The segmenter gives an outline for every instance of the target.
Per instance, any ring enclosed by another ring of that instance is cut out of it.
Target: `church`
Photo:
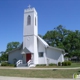
[[[40,37],[38,35],[38,15],[36,10],[34,9],[36,8],[32,8],[30,7],[24,10],[24,16],[23,31],[23,42],[20,47],[16,49],[9,52],[8,55],[8,62],[12,64],[16,64],[17,67],[23,67],[21,66],[31,67],[35,67],[36,65],[43,64],[49,65],[50,64],[58,64],[58,62],[64,62],[64,55],[65,51],[62,49],[50,46]]]

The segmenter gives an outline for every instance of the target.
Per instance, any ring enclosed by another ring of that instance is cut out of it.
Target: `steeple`
[[[24,23],[23,36],[23,49],[27,48],[26,49],[29,51],[25,53],[27,54],[29,52],[34,55],[34,63],[37,64],[38,62],[38,50],[37,43],[38,29],[38,19],[37,21],[38,18],[37,13],[35,9],[36,8],[31,8],[29,5],[28,8],[24,10]]]
[[[38,35],[38,23],[37,20],[38,22],[37,17],[37,13],[35,9],[36,8],[31,8],[30,4],[27,9],[24,10],[24,34],[22,35]]]

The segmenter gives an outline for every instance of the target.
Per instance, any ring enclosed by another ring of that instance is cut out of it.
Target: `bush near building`
[[[58,66],[71,66],[71,61],[66,61],[64,62],[60,63],[62,62],[58,62]]]

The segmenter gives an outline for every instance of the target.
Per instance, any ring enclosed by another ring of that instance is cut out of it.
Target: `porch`
[[[23,54],[22,52],[22,59],[17,61],[16,64],[17,67],[35,67],[34,62],[34,60],[33,55],[34,57],[33,53],[25,53]]]

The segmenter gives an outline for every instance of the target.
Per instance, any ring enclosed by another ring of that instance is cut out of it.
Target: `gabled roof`
[[[47,42],[44,41],[41,37],[37,36],[37,37],[42,44],[46,46],[44,47],[48,47],[49,46]]]
[[[55,47],[49,46],[47,42],[42,39],[42,38],[38,36],[39,41],[42,42],[43,45],[45,45],[45,47],[54,49],[59,50],[65,52],[64,49],[62,49]]]
[[[50,48],[58,50],[65,52],[64,49],[59,48],[50,46],[47,47]]]
[[[21,54],[30,53],[31,53],[26,47],[22,50]]]

